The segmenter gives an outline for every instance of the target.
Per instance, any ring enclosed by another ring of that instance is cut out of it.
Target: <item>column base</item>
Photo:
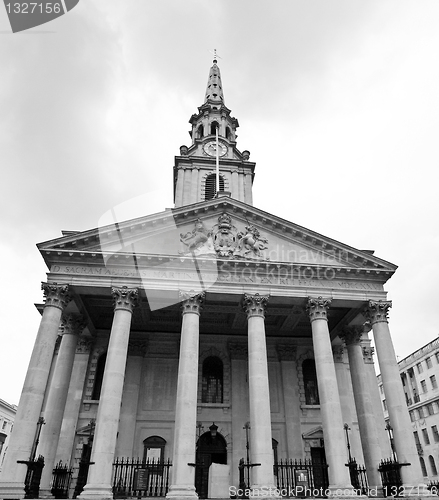
[[[357,494],[357,490],[354,489],[351,484],[347,485],[343,485],[337,486],[333,485],[329,485],[327,489],[327,498],[337,498],[341,497],[344,499],[352,499],[356,498],[367,497],[366,495]]]
[[[198,495],[195,490],[195,486],[180,486],[174,485],[176,486],[170,486],[169,490],[166,496],[167,499],[190,500],[198,499]]]
[[[281,492],[279,490],[274,484],[269,486],[267,485],[259,485],[254,484],[250,488],[249,498],[272,499],[282,498]]]
[[[11,499],[23,499],[25,496],[24,483],[20,482],[16,483],[17,482],[0,482],[0,499],[10,500]]]
[[[51,489],[41,489],[40,487],[39,494],[39,499],[53,499],[55,498],[51,491]]]
[[[111,485],[97,485],[89,484],[91,485],[86,485],[81,493],[77,498],[87,500],[113,500],[113,493]]]

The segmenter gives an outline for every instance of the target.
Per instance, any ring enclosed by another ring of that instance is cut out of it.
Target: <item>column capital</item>
[[[388,311],[392,306],[392,301],[374,301],[370,300],[367,308],[365,312],[367,318],[370,322],[372,326],[377,323],[382,322],[388,323]]]
[[[373,355],[375,351],[376,350],[372,347],[370,347],[362,346],[363,358],[365,363],[369,364],[373,364]]]
[[[129,288],[126,286],[121,287],[112,287],[111,290],[112,296],[114,300],[114,310],[125,310],[132,313],[134,309],[138,303],[138,289],[134,288]]]
[[[296,360],[297,348],[295,345],[285,344],[278,344],[277,346],[277,350],[280,361],[294,361]]]
[[[332,350],[334,363],[342,363],[344,360],[344,349],[343,345],[334,345],[336,346],[332,346]]]
[[[44,295],[44,303],[45,307],[49,306],[56,307],[63,310],[71,299],[70,295],[68,293],[69,289],[69,285],[60,285],[56,283],[50,283],[42,282],[41,287],[43,291]]]
[[[86,324],[82,315],[80,314],[70,313],[68,314],[63,314],[61,321],[61,334],[63,335],[67,334],[79,336],[85,328]]]
[[[265,312],[269,299],[269,295],[260,295],[257,293],[253,295],[249,294],[244,294],[243,304],[243,308],[247,315],[247,318],[256,317],[260,317],[265,318]]]
[[[346,345],[359,345],[364,331],[364,325],[350,325],[348,326],[344,326],[342,330],[339,334],[339,337],[343,340]]]
[[[331,304],[332,300],[331,298],[324,298],[320,295],[318,298],[308,297],[307,307],[306,308],[310,318],[311,322],[318,319],[322,319],[327,321],[327,312]]]
[[[144,357],[147,351],[148,345],[148,341],[146,340],[130,340],[128,346],[128,356],[139,356]]]
[[[240,360],[247,360],[248,358],[248,347],[247,343],[239,342],[232,342],[228,344],[228,347],[231,359]]]
[[[205,298],[205,293],[203,292],[197,294],[194,290],[189,291],[179,291],[180,300],[182,304],[181,309],[182,307],[182,314],[190,313],[194,313],[200,315],[201,310],[203,306]]]
[[[76,348],[76,353],[85,354],[91,353],[91,349],[94,343],[94,340],[90,337],[86,337],[81,335],[80,337],[79,335],[78,342]]]

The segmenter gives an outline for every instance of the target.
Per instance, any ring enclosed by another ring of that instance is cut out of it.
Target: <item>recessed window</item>
[[[425,464],[423,457],[420,457],[420,463],[423,476],[426,477],[428,476],[427,470]]]
[[[423,368],[421,362],[420,362],[416,364],[417,369],[419,374],[423,372]]]
[[[223,403],[223,362],[218,356],[209,356],[204,360],[202,370],[202,403]]]
[[[317,379],[315,364],[314,359],[307,359],[303,361],[302,366],[303,379],[305,392],[305,401],[307,405],[320,405],[319,398]]]
[[[427,392],[427,387],[426,382],[425,380],[421,380],[420,385],[421,383],[422,392],[425,393]]]
[[[430,377],[430,381],[433,389],[436,389],[438,386],[435,375],[433,375]]]
[[[211,174],[207,176],[205,183],[205,201],[215,198],[217,190],[216,185],[216,174]],[[219,187],[220,187],[219,191],[224,191],[224,180],[222,176],[220,174],[219,179]]]
[[[422,433],[425,444],[428,445],[430,444],[430,440],[429,438],[427,429],[422,429]]]
[[[430,357],[427,357],[425,360],[427,368],[428,369],[432,367],[432,362]]]
[[[439,442],[439,434],[438,429],[436,425],[435,425],[431,427],[432,432],[434,441],[437,442]]]
[[[437,470],[434,458],[431,454],[429,457],[430,466],[432,471],[433,476],[434,475],[437,475]]]

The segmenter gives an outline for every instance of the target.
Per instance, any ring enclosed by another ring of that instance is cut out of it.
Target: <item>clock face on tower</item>
[[[216,156],[216,154],[217,146],[216,141],[210,141],[205,144],[204,144],[203,148],[206,154],[210,156]],[[220,157],[225,155],[226,154],[228,149],[226,145],[220,142],[218,144],[218,149],[219,149],[218,153]]]

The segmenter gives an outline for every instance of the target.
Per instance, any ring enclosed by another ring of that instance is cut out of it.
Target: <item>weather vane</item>
[[[215,63],[219,57],[220,58],[222,57],[218,56],[217,51],[215,48],[213,51],[209,51],[212,55],[213,53],[214,59],[213,59]]]

